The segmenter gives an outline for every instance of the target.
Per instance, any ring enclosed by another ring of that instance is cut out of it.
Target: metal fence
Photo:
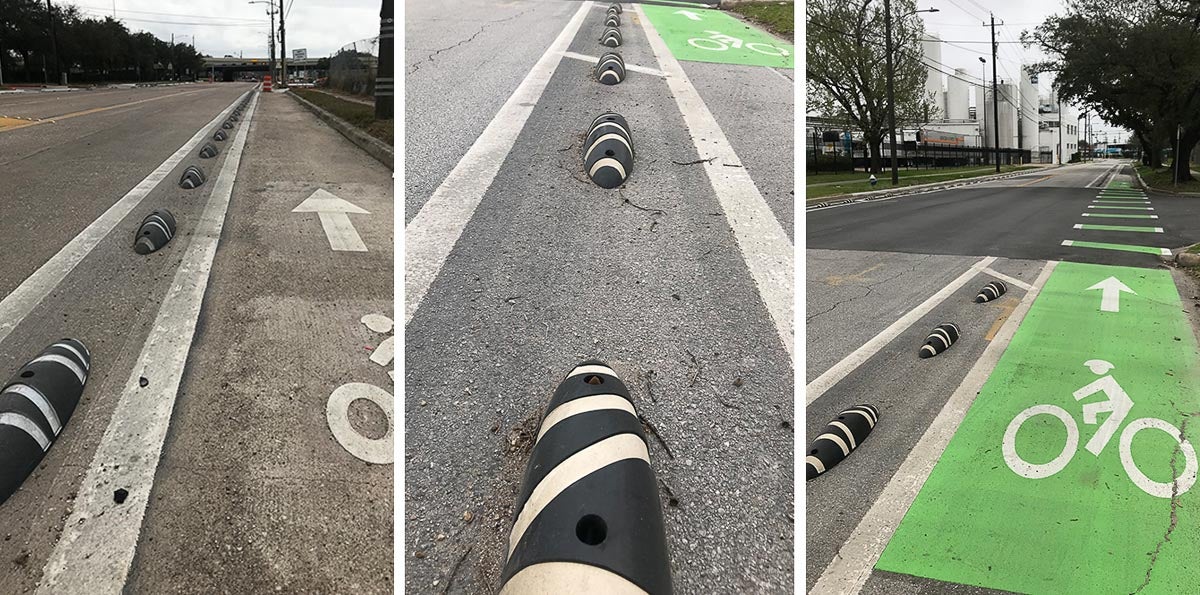
[[[373,37],[356,41],[346,45],[329,57],[328,86],[346,93],[364,96],[373,96],[378,67],[379,49],[379,37]]]

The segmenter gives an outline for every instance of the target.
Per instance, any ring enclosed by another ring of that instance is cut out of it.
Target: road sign
[[[307,59],[307,49],[293,49],[293,60],[302,60]]]
[[[332,251],[368,251],[347,214],[369,214],[369,212],[322,189],[318,189],[291,212],[317,212]]]
[[[653,5],[643,5],[642,9],[675,57],[680,60],[786,68],[794,68],[794,46],[778,39],[748,24],[717,10],[697,9],[681,9],[677,7]]]
[[[1170,274],[1166,271],[1063,262],[1055,269],[876,565],[878,569],[1020,593],[1132,593],[1149,582],[1150,592],[1191,592],[1200,576],[1194,554],[1200,547],[1200,531],[1191,520],[1200,505],[1194,445],[1200,437],[1187,418],[1200,409],[1195,387],[1200,384],[1196,343]],[[1093,288],[1122,294],[1118,316],[1098,304]]]

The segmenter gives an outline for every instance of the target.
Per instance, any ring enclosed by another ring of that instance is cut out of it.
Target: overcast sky
[[[999,44],[998,75],[1003,82],[1014,81],[1020,76],[1020,64],[1036,62],[1046,57],[1034,47],[1026,48],[1019,43],[1021,32],[1033,29],[1047,17],[1064,12],[1063,2],[1056,0],[1007,0],[1003,2],[988,0],[917,0],[917,9],[937,8],[939,12],[921,14],[928,32],[950,43],[942,43],[941,69],[951,73],[956,68],[965,68],[974,81],[984,74],[978,58],[982,56],[988,60],[986,74],[989,85],[992,79],[990,39],[990,27],[983,25],[989,18],[989,10],[996,16],[996,39]],[[1106,131],[1114,132],[1121,131],[1121,138],[1115,140],[1123,143],[1125,132],[1096,118],[1092,123],[1094,135]],[[1048,74],[1039,77],[1039,87],[1042,94],[1048,94],[1053,77]]]
[[[115,15],[132,31],[149,31],[161,39],[170,40],[173,33],[177,42],[191,43],[194,34],[196,49],[202,53],[216,56],[237,55],[242,51],[246,57],[267,57],[269,21],[267,3],[251,4],[246,0],[116,0],[82,0],[76,2],[54,1],[76,5],[86,16],[100,18]],[[325,57],[351,42],[378,35],[381,2],[377,0],[283,0],[286,17],[286,38],[289,57],[294,49],[307,48],[309,57]]]

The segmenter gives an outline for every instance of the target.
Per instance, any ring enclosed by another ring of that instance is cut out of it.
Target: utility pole
[[[275,44],[274,4],[271,1],[269,12],[271,21],[269,37],[270,64],[269,69],[272,76],[277,78]]]
[[[1061,99],[1058,99],[1057,103],[1058,115],[1057,113],[1058,119],[1058,164],[1062,166],[1062,145],[1063,125],[1064,127]]]
[[[375,89],[375,118],[380,119],[392,119],[394,114],[393,54],[394,42],[394,0],[382,0],[380,19],[379,45]]]
[[[48,21],[51,38],[51,42],[54,65],[60,74],[61,85],[67,86],[67,73],[62,69],[57,52],[57,47],[56,32],[54,27],[51,0],[46,0]]]
[[[994,14],[990,13],[991,21],[992,60],[993,70],[993,110],[995,129],[994,137],[995,141],[996,166],[995,170],[999,174],[1001,170],[1000,163],[1000,136],[998,110],[999,98],[997,79],[997,54],[998,46],[995,40],[995,23]]]
[[[280,52],[283,74],[279,85],[286,87],[288,79],[286,39],[285,34],[285,17],[283,4],[284,0],[279,0],[280,29],[279,29],[281,52]]]

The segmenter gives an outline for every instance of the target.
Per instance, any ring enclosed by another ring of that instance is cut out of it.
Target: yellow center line
[[[16,125],[5,127],[0,127],[0,132],[5,132],[46,123],[53,123],[68,119],[112,110],[136,105],[167,98],[193,94],[202,92],[208,89],[197,90],[175,93],[109,106],[94,108],[89,109],[34,121],[25,121]]]
[[[1029,182],[1022,184],[1018,184],[1017,187],[1022,187],[1030,185],[1044,181],[1053,177],[1058,174],[1052,174],[1047,176],[1033,180]]]

